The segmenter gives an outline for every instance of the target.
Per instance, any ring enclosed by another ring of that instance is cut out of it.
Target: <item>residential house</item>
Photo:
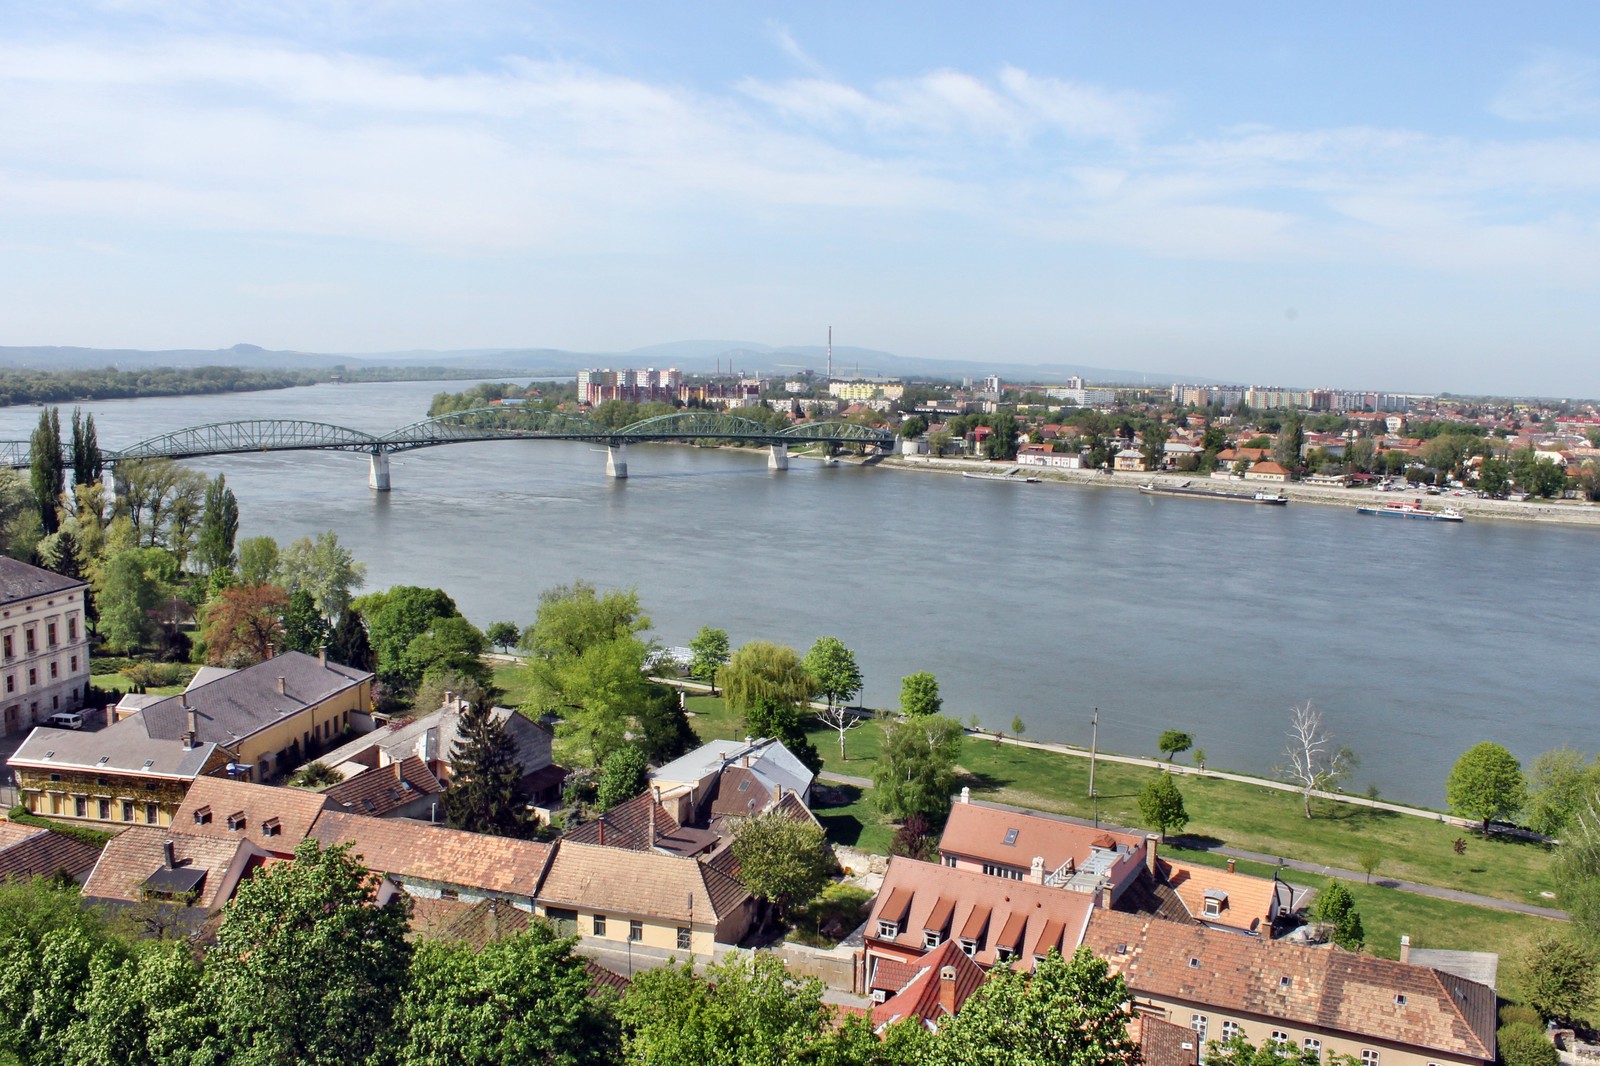
[[[56,830],[0,820],[0,881],[62,876],[81,883],[99,858],[100,852],[92,845]]]
[[[1293,912],[1293,889],[1283,881],[1237,873],[1231,858],[1226,870],[1158,857],[1155,872],[1160,881],[1172,889],[1193,921],[1213,929],[1250,934],[1271,939],[1277,919]]]
[[[699,828],[680,824],[672,810],[661,802],[658,788],[612,807],[596,818],[575,826],[563,835],[561,841],[637,851],[652,851],[684,857],[693,857],[712,852],[721,841],[720,834],[708,828]]]
[[[296,847],[310,834],[319,815],[332,806],[326,797],[315,792],[295,788],[267,786],[223,778],[203,777],[194,781],[171,822],[174,830],[192,836],[229,840],[246,839],[263,852],[280,858],[292,856]]]
[[[8,761],[17,781],[21,806],[34,814],[104,823],[168,826],[194,781],[202,776],[225,773],[231,755],[217,743],[192,743],[151,738],[136,717],[99,730],[74,731],[42,727],[33,730]]]
[[[1089,453],[1085,451],[1075,451],[1057,452],[1044,445],[1027,447],[1018,451],[1016,462],[1019,466],[1032,466],[1059,469],[1085,469],[1089,462]]]
[[[970,790],[964,787],[957,802],[953,802],[939,846],[940,861],[946,866],[1098,896],[1109,889],[1113,903],[1146,869],[1147,858],[1156,842],[1144,834],[1098,827],[1075,819],[997,804],[971,801]]]
[[[953,1016],[986,978],[986,972],[952,940],[945,942],[912,963],[884,962],[877,967],[869,994],[874,1004],[869,1017],[874,1030],[880,1032],[890,1024],[914,1018],[931,1030],[936,1030],[945,1019]]]
[[[122,904],[156,901],[175,903],[191,914],[201,916],[218,912],[232,897],[241,881],[267,860],[268,856],[247,839],[195,836],[149,826],[134,826],[120,833],[106,844],[82,888],[84,898]]]
[[[1247,480],[1269,481],[1282,483],[1290,480],[1290,471],[1273,460],[1263,460],[1253,463],[1245,472],[1243,477]]]
[[[650,850],[639,850],[563,840],[538,891],[538,910],[564,933],[602,941],[709,956],[717,945],[737,944],[749,930],[755,901],[736,878],[731,848],[725,846],[710,856],[686,857]]]
[[[338,783],[321,790],[322,795],[341,810],[377,817],[421,818],[435,821],[447,787],[422,758],[412,754],[398,761],[365,769]]]
[[[1115,472],[1146,472],[1150,469],[1149,464],[1142,452],[1131,448],[1125,448],[1115,453],[1113,465]]]
[[[808,807],[814,774],[778,740],[769,738],[738,740],[714,740],[650,773],[650,784],[659,791],[660,798],[681,824],[695,824],[719,816],[759,814],[782,800],[784,795],[794,793]]]
[[[74,711],[83,708],[89,685],[89,655],[83,611],[87,585],[83,580],[65,577],[8,557],[0,557],[0,669],[3,673],[3,733],[9,735],[38,726],[56,711]]]
[[[1495,1060],[1496,996],[1492,988],[1439,970],[1345,951],[1253,937],[1101,909],[1091,915],[1083,942],[1126,980],[1135,1009],[1142,1014],[1192,1028],[1202,1042],[1240,1036],[1254,1043],[1275,1042],[1330,1055],[1346,1055],[1366,1066],[1487,1066]]]
[[[1000,881],[983,873],[893,856],[865,928],[863,987],[874,988],[876,968],[885,962],[911,963],[948,941],[954,941],[964,953],[985,969],[1008,959],[1028,973],[1052,948],[1069,955],[1079,943],[1097,897],[1032,881]]]

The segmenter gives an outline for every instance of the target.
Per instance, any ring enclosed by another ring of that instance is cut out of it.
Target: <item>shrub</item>
[[[1501,1027],[1506,1027],[1518,1024],[1530,1025],[1536,1028],[1542,1028],[1544,1021],[1537,1010],[1528,1005],[1508,1003],[1499,1010],[1499,1019]]]
[[[1541,1028],[1521,1022],[1503,1027],[1497,1032],[1500,1060],[1507,1066],[1559,1066],[1560,1058],[1556,1048]]]

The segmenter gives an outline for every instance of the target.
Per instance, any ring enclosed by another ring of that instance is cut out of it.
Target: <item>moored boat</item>
[[[1429,510],[1422,507],[1420,497],[1413,502],[1399,501],[1388,503],[1380,507],[1357,507],[1357,513],[1362,514],[1446,522],[1463,522],[1465,517],[1454,507],[1447,507],[1437,511]]]
[[[1189,482],[1176,486],[1157,485],[1153,482],[1140,486],[1140,491],[1151,494],[1189,496],[1246,503],[1274,505],[1287,505],[1289,498],[1284,494],[1259,490],[1250,495],[1217,490],[1191,487]]]

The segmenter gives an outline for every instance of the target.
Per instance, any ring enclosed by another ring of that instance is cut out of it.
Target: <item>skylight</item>
[[[1008,828],[1003,841],[1004,846],[1015,846],[1019,833],[1019,829],[1015,828]]]

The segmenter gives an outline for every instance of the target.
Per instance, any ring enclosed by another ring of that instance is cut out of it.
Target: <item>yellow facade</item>
[[[585,939],[612,944],[624,949],[630,941],[635,945],[665,951],[677,951],[709,956],[722,936],[715,926],[695,922],[691,925],[682,925],[657,917],[613,911],[603,912],[583,907],[568,908],[539,904],[537,913],[554,922],[564,935],[579,935]],[[748,921],[737,921],[742,912],[724,918],[727,934],[735,938],[723,943],[735,943],[747,931]],[[689,930],[688,947],[683,947],[678,935],[681,929]]]
[[[240,739],[231,749],[237,762],[251,769],[245,779],[263,782],[273,779],[288,766],[291,750],[300,753],[300,758],[313,747],[326,747],[348,730],[352,712],[365,713],[372,707],[371,681],[363,681],[320,703],[308,706],[274,724]]]
[[[132,824],[165,826],[171,824],[173,816],[187,792],[192,779],[147,776],[125,772],[97,772],[65,769],[50,771],[18,767],[16,771],[21,803],[30,812],[42,816],[125,825]],[[205,764],[202,774],[210,775],[223,772],[228,760],[227,754],[219,749]]]

